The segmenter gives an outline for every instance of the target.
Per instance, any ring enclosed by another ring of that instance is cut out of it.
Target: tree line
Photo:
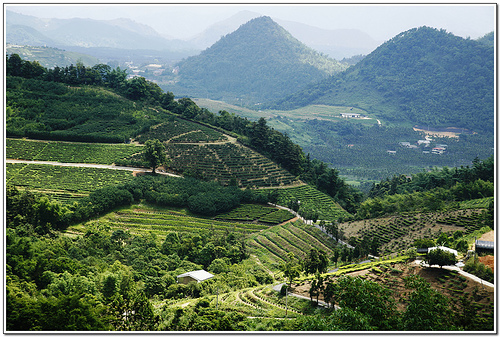
[[[472,167],[446,168],[419,173],[409,177],[404,175],[394,176],[390,179],[388,178],[373,186],[368,195],[368,199],[362,202],[357,210],[356,217],[362,219],[376,217],[392,213],[418,211],[435,211],[444,209],[448,207],[454,207],[458,201],[462,201],[490,197],[494,195],[494,160],[492,156],[485,160],[475,159]],[[494,210],[492,205],[485,216],[486,225],[494,226],[489,215]]]

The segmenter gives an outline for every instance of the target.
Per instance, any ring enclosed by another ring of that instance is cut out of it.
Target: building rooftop
[[[182,274],[177,276],[177,278],[188,277],[188,276],[200,282],[211,278],[215,276],[214,275],[204,270],[195,270],[197,271],[193,271]]]

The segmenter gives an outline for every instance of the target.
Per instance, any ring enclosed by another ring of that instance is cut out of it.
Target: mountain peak
[[[337,62],[311,49],[295,38],[283,28],[268,16],[259,16],[242,25],[235,31],[224,36],[218,41],[199,55],[191,57],[179,63],[180,85],[191,89],[195,86],[199,86],[199,91],[216,99],[223,97],[246,97],[253,101],[269,100],[277,95],[281,95],[295,91],[314,81],[321,79],[345,68]]]

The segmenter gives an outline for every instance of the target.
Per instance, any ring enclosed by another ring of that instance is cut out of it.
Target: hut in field
[[[198,283],[209,279],[214,277],[214,275],[204,270],[195,270],[197,271],[193,271],[182,274],[177,276],[177,283],[187,284],[191,282],[198,282]]]

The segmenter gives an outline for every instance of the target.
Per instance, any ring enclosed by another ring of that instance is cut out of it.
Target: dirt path
[[[136,173],[139,172],[151,172],[151,169],[140,168],[134,167],[130,167],[111,165],[100,164],[78,163],[66,163],[47,161],[34,161],[24,160],[10,159],[6,159],[6,163],[16,163],[31,164],[52,165],[56,166],[77,167],[98,168],[105,169],[109,169],[131,171]],[[157,171],[158,174],[166,175],[176,177],[181,177],[181,176],[169,173]]]

